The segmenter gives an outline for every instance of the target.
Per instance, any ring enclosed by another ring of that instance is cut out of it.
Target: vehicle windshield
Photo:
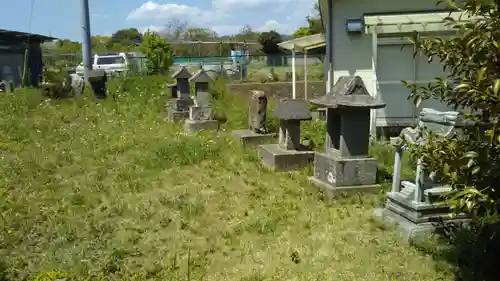
[[[100,65],[119,64],[124,64],[125,62],[124,58],[120,56],[110,56],[106,57],[98,57],[97,60],[97,64]]]

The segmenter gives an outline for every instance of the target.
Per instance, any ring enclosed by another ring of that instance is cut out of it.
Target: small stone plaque
[[[189,112],[189,119],[192,120],[200,121],[203,120],[211,120],[212,118],[212,108],[207,106],[191,106]]]

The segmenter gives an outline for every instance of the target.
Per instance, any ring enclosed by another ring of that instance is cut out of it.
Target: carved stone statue
[[[266,120],[267,108],[268,101],[267,97],[263,91],[259,91],[253,90],[255,91],[251,91],[251,100],[249,108],[249,129],[253,132],[261,134],[266,134],[266,128],[265,124]]]
[[[424,145],[429,141],[427,133],[432,132],[445,138],[461,137],[460,131],[471,123],[464,119],[462,113],[454,111],[443,112],[428,108],[423,108],[420,113],[418,124],[415,128],[407,128],[402,131],[399,137],[391,138],[391,143],[395,149],[394,167],[392,189],[388,194],[385,208],[375,210],[375,216],[391,222],[396,222],[401,233],[405,239],[410,239],[422,234],[429,233],[449,223],[455,224],[467,221],[467,216],[463,214],[452,216],[449,207],[444,200],[446,195],[453,190],[451,186],[445,183],[436,182],[435,172],[430,173],[425,171],[422,158],[418,156],[415,178],[401,179],[402,159],[405,143],[419,146]]]

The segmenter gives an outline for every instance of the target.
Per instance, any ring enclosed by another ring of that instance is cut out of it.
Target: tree
[[[135,28],[130,28],[128,29],[123,29],[119,30],[113,34],[112,35],[110,40],[109,41],[110,44],[119,44],[123,46],[136,46],[137,44],[142,42],[142,34]]]
[[[310,31],[308,27],[301,27],[295,31],[292,35],[292,38],[297,38],[304,37],[310,35]]]
[[[325,31],[324,27],[321,20],[320,6],[319,6],[318,2],[316,2],[313,7],[313,14],[306,17],[306,19],[308,23],[309,35],[321,33],[324,33]]]
[[[437,77],[426,87],[404,82],[406,86],[412,89],[411,97],[418,106],[424,100],[431,98],[436,99],[459,110],[467,109],[471,112],[465,116],[475,125],[466,128],[461,138],[444,139],[429,133],[429,141],[425,146],[412,149],[423,159],[425,170],[436,172],[439,180],[450,183],[454,191],[454,195],[450,201],[456,211],[463,211],[475,214],[482,214],[486,211],[498,211],[500,203],[500,135],[500,12],[497,4],[488,1],[466,0],[460,9],[455,1],[446,1],[452,8],[467,12],[473,19],[461,25],[451,18],[445,18],[446,24],[456,27],[458,31],[457,36],[449,39],[441,38],[421,39],[416,35],[414,39],[418,52],[431,59],[439,59],[448,73],[448,77]]]
[[[280,34],[275,31],[271,31],[267,32],[264,32],[260,34],[259,38],[259,42],[261,45],[262,52],[266,54],[278,54],[282,53],[282,49],[277,45],[282,42],[282,38]]]
[[[142,44],[140,49],[144,53],[147,58],[147,66],[149,74],[167,74],[170,68],[173,63],[173,58],[171,50],[169,45],[164,38],[163,38],[156,33],[155,32],[147,31],[144,35]]]
[[[158,33],[164,37],[171,42],[179,41],[180,40],[184,39],[188,26],[188,22],[186,21],[182,21],[178,19],[172,19],[166,24],[164,29]]]

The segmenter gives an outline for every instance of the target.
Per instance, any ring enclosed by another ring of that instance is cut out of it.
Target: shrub
[[[426,170],[438,172],[440,180],[451,183],[455,193],[450,201],[455,210],[478,214],[491,211],[497,211],[500,203],[500,192],[497,187],[500,183],[500,54],[500,11],[495,2],[466,0],[460,8],[455,1],[445,1],[451,7],[465,12],[473,18],[465,24],[460,24],[451,18],[445,18],[445,23],[458,29],[457,36],[449,39],[435,38],[422,40],[415,36],[414,40],[418,51],[431,59],[439,59],[448,73],[448,77],[438,77],[426,86],[405,83],[412,91],[411,97],[418,106],[422,100],[433,98],[460,110],[466,109],[471,111],[465,116],[475,124],[466,129],[462,138],[445,139],[429,134],[429,142],[415,152],[422,156]]]

